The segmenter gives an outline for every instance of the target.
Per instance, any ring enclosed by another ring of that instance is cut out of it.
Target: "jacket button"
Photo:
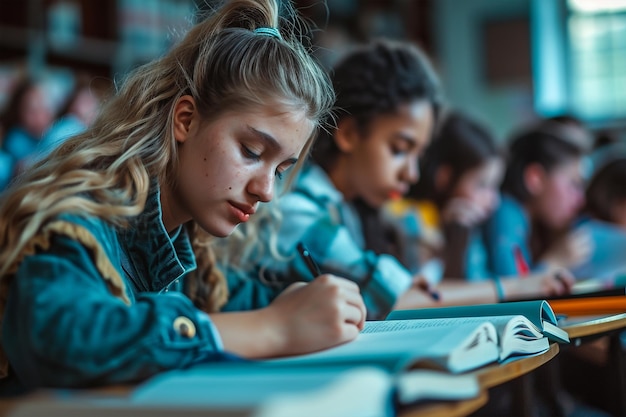
[[[173,325],[174,329],[182,336],[188,338],[193,338],[196,333],[196,329],[194,323],[188,318],[184,316],[179,316],[174,320]]]

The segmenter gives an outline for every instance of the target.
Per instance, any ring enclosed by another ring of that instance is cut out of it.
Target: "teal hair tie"
[[[278,39],[282,39],[281,35],[277,28],[269,27],[260,27],[256,29],[255,28],[254,32],[260,34],[277,38]]]

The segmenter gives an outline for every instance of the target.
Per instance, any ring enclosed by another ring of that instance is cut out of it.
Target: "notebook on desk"
[[[366,322],[365,328],[356,340],[337,347],[316,353],[266,361],[273,365],[308,366],[350,365],[365,364],[381,367],[391,372],[420,368],[433,368],[455,373],[469,371],[494,362],[502,362],[512,358],[542,353],[548,350],[550,340],[565,343],[569,341],[567,332],[557,327],[555,315],[546,301],[530,301],[517,303],[464,306],[394,311],[383,321]]]
[[[413,368],[433,368],[455,373],[465,372],[499,360],[499,350],[497,333],[493,325],[485,321],[480,323],[472,322],[465,323],[449,320],[448,323],[425,322],[410,328],[402,325],[408,323],[395,321],[367,322],[365,328],[355,340],[333,348],[314,353],[264,361],[264,364],[274,366],[307,366],[311,367],[368,365],[378,367],[395,374]]]

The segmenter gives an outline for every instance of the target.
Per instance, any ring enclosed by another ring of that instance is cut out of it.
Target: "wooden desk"
[[[568,332],[570,338],[574,344],[579,343],[582,338],[591,336],[595,337],[607,335],[612,332],[621,330],[626,328],[626,313],[609,315],[588,317],[574,317],[564,320],[560,323],[560,327]],[[575,339],[579,342],[574,342]]]
[[[614,382],[610,387],[614,393],[611,397],[614,402],[610,407],[616,415],[626,415],[626,397],[624,394],[626,391],[626,360],[621,341],[620,334],[626,327],[626,313],[617,313],[619,314],[585,317],[574,317],[564,320],[560,323],[560,327],[567,331],[573,346],[579,346],[586,341],[595,339],[605,336],[609,336],[609,356],[611,372],[611,377]]]

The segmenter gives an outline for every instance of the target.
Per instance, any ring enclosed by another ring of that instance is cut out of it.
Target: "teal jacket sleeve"
[[[345,223],[348,219],[335,220],[331,214],[302,193],[291,193],[281,198],[284,220],[280,235],[279,244],[281,252],[292,255],[285,275],[294,280],[312,280],[312,274],[300,257],[295,256],[298,242],[302,242],[306,245],[324,273],[331,273],[352,280],[358,284],[367,309],[368,319],[383,319],[391,310],[397,301],[410,287],[412,280],[412,274],[393,256],[383,254],[379,255],[362,247],[351,233]]]
[[[95,267],[88,251],[80,243],[65,237],[57,236],[52,239],[50,249],[25,257],[12,281],[2,326],[2,343],[13,372],[25,386],[34,388],[42,386],[73,387],[130,382],[151,376],[161,371],[189,366],[199,362],[222,360],[230,356],[221,352],[221,342],[208,316],[195,308],[187,297],[178,293],[140,295],[132,300],[130,305],[112,295]]]
[[[277,286],[277,283],[272,284],[262,282],[260,278],[252,277],[246,272],[235,270],[227,267],[226,271],[229,293],[228,302],[222,307],[222,311],[245,311],[262,308],[268,306],[278,295],[282,290],[284,286]]]

